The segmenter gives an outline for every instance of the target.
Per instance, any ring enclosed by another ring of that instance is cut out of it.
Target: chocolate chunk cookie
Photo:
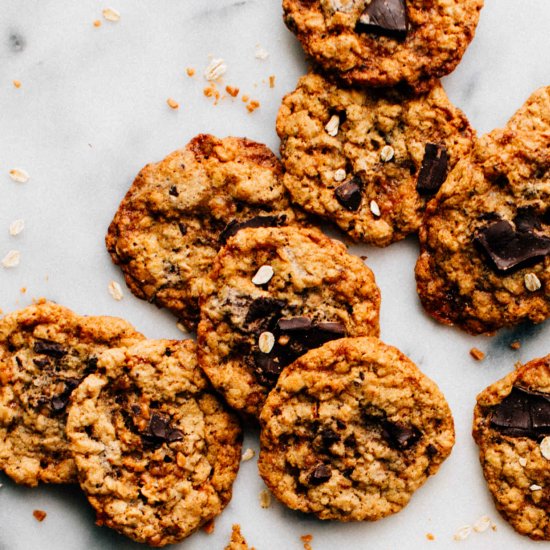
[[[550,131],[550,85],[536,90],[527,100],[524,104],[514,115],[507,124],[507,128],[514,130],[548,132]]]
[[[433,201],[427,206],[425,223],[419,232],[421,251],[416,267],[417,290],[425,310],[436,319],[447,324],[454,324],[473,334],[493,332],[502,327],[528,320],[538,323],[550,317],[550,133],[509,129],[494,131],[480,139],[471,157],[458,163]]]
[[[277,131],[281,140],[281,155],[285,169],[284,182],[294,201],[308,211],[333,221],[354,239],[379,246],[385,246],[418,230],[427,200],[435,194],[456,162],[472,150],[475,134],[463,113],[451,104],[440,84],[436,83],[429,92],[417,96],[393,89],[381,90],[343,87],[313,72],[301,78],[295,91],[285,96],[277,118]]]
[[[99,357],[96,374],[88,376],[74,393],[67,423],[67,430],[77,467],[80,484],[97,514],[97,524],[108,526],[133,539],[154,546],[162,546],[180,541],[221,512],[231,498],[232,487],[240,462],[241,432],[238,422],[226,409],[214,393],[196,362],[195,344],[191,341],[146,340],[126,349],[109,350]]]
[[[550,355],[531,361],[487,388],[478,395],[474,413],[473,436],[480,449],[480,459],[486,481],[500,513],[518,532],[537,540],[550,540]]]
[[[64,307],[46,301],[41,301],[36,304],[5,316],[0,322],[0,468],[17,483],[34,486],[39,482],[64,483],[76,481],[75,465],[69,450],[65,430],[67,414],[66,408],[73,392],[86,375],[96,370],[99,353],[111,347],[129,345],[144,338],[128,322],[110,317],[81,317]]]
[[[198,299],[202,277],[206,274],[219,248],[228,237],[244,226],[278,226],[292,221],[294,216],[281,180],[282,171],[279,161],[266,146],[243,138],[228,137],[222,140],[210,135],[198,135],[184,149],[174,152],[158,164],[147,165],[139,174],[119,207],[106,235],[106,244],[113,261],[121,266],[128,286],[135,295],[173,311],[188,329],[195,329],[198,321]]]
[[[235,409],[257,416],[269,391],[275,384],[282,368],[310,349],[319,347],[327,341],[347,336],[378,335],[380,294],[372,272],[360,259],[347,253],[344,245],[328,238],[317,230],[287,227],[244,229],[229,241],[216,258],[201,301],[201,321],[198,328],[199,362],[214,385]]]
[[[435,383],[420,372],[413,362],[396,349],[370,337],[337,340],[311,351],[283,370],[276,386],[269,395],[261,414],[261,449],[258,463],[261,476],[274,495],[283,503],[293,509],[314,514],[320,518],[347,521],[376,520],[397,512],[408,503],[412,495],[439,467],[450,453],[454,443],[454,424],[448,405]]]
[[[474,34],[484,0],[283,0],[284,20],[289,29],[296,34],[306,52],[325,69],[335,73],[347,82],[371,86],[391,86],[405,82],[419,90],[429,88],[431,79],[450,73],[459,62]]]

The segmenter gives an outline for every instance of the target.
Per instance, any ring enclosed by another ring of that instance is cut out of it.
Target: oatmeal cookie
[[[198,321],[198,299],[202,277],[207,273],[218,250],[227,238],[243,226],[274,226],[290,222],[295,218],[282,183],[282,168],[277,158],[266,146],[243,138],[228,137],[222,140],[210,135],[199,135],[189,142],[186,147],[171,154],[159,163],[147,165],[139,174],[120,205],[106,235],[106,246],[114,262],[122,268],[128,286],[135,295],[172,311],[189,330],[194,330]]]
[[[240,464],[241,431],[237,420],[225,407],[214,393],[196,361],[195,345],[193,341],[146,340],[128,348],[109,350],[99,357],[96,374],[89,375],[74,393],[67,423],[67,430],[78,471],[79,482],[97,514],[97,524],[108,526],[133,539],[154,546],[162,546],[180,541],[221,512],[231,498],[232,486]]]
[[[550,86],[540,88],[531,94],[524,104],[513,116],[505,126],[511,130],[550,132]]]
[[[451,104],[439,82],[427,93],[416,95],[394,89],[382,90],[343,87],[318,74],[312,73],[301,78],[296,89],[285,97],[278,115],[276,128],[281,141],[281,158],[285,168],[284,183],[294,201],[306,210],[332,221],[356,240],[383,247],[418,230],[427,200],[435,194],[449,171],[458,160],[469,154],[473,146],[475,134],[464,114]]]
[[[527,320],[538,323],[550,317],[550,133],[505,129],[493,131],[480,139],[470,159],[459,161],[433,201],[428,204],[425,221],[420,231],[420,255],[416,265],[417,290],[421,301],[427,312],[440,322],[456,325],[473,334],[486,333]]]
[[[517,532],[537,540],[550,541],[550,355],[543,358],[533,360],[487,388],[478,395],[474,413],[473,436],[479,448],[482,470],[498,510]]]
[[[371,86],[392,86],[405,82],[418,90],[430,88],[432,77],[440,77],[453,71],[462,57],[475,32],[484,0],[283,0],[284,20],[288,28],[296,34],[304,49],[321,67],[336,74],[347,82]]]
[[[454,444],[454,424],[447,402],[434,382],[420,372],[413,362],[396,349],[370,337],[337,340],[311,351],[283,370],[261,413],[261,448],[258,462],[260,473],[268,487],[281,502],[293,509],[314,514],[321,519],[334,519],[342,521],[376,520],[397,512],[408,503],[413,493],[437,470],[451,451]]]
[[[198,328],[199,362],[214,385],[235,409],[257,416],[269,391],[275,384],[281,369],[309,349],[315,348],[330,340],[347,336],[378,335],[380,294],[371,270],[357,257],[347,253],[344,245],[330,239],[317,230],[286,227],[245,229],[229,240],[216,259],[201,301],[201,321]]]
[[[0,322],[0,468],[17,483],[35,487],[39,482],[64,483],[77,481],[74,461],[69,451],[65,430],[67,414],[66,408],[73,392],[87,374],[95,370],[99,354],[109,348],[129,345],[144,338],[130,324],[120,319],[109,317],[82,317],[62,306],[42,300],[36,304],[5,316]]]

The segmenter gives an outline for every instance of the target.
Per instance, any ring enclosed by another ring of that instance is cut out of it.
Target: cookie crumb
[[[1,262],[4,268],[12,268],[18,266],[20,262],[20,252],[16,250],[10,250],[4,257]]]
[[[259,496],[260,500],[260,506],[265,509],[269,508],[271,504],[271,496],[270,492],[266,489],[265,489],[261,491]]]
[[[519,350],[521,347],[521,342],[518,340],[517,340],[510,343],[510,348],[514,350]]]
[[[186,73],[189,77],[193,77],[196,73],[196,71],[195,69],[191,67],[187,67],[186,69]]]
[[[237,97],[239,93],[239,88],[227,85],[225,89],[228,94],[232,97]]]
[[[204,76],[206,80],[210,81],[214,81],[219,79],[227,70],[227,66],[225,62],[222,58],[214,58],[207,67],[204,72]]]
[[[104,8],[102,12],[103,17],[108,21],[113,22],[118,22],[120,19],[120,13],[116,10],[112,8]]]
[[[214,519],[212,519],[208,521],[202,526],[202,531],[209,535],[213,533],[215,529],[215,523]]]
[[[275,86],[275,81],[276,79],[275,75],[270,75],[269,78],[269,86],[270,88],[274,88]]]
[[[212,82],[210,86],[205,88],[204,88],[203,92],[206,97],[214,97],[215,101],[214,102],[215,106],[217,104],[219,99],[220,99],[220,93],[217,88],[214,82]]]
[[[472,357],[477,361],[482,361],[485,357],[485,353],[477,348],[473,347],[475,348],[471,348],[470,352],[469,352]]]
[[[21,287],[20,289],[20,293],[23,294],[25,294],[27,292],[27,288],[25,287]]]
[[[22,219],[17,219],[12,222],[9,227],[9,233],[11,236],[15,236],[21,233],[24,229],[24,220]]]
[[[179,109],[179,103],[172,98],[168,98],[166,102],[171,109],[175,110]]]
[[[540,451],[542,455],[545,459],[550,460],[550,436],[545,436],[539,444]]]
[[[542,285],[541,286],[541,282],[535,273],[530,272],[525,275],[524,280],[525,287],[531,292],[534,292],[540,289]]]
[[[305,534],[307,535],[302,535],[300,538],[303,543],[304,547],[304,550],[312,550],[311,542],[313,539],[313,535],[309,534]]]
[[[274,275],[274,271],[271,265],[262,265],[257,271],[252,279],[252,283],[258,286],[268,283]]]
[[[247,95],[243,95],[242,97],[242,101],[245,103],[247,103],[249,101],[250,97]]]
[[[254,550],[253,546],[249,548],[245,539],[241,532],[240,524],[233,524],[232,529],[231,538],[229,543],[224,550]]]
[[[334,137],[338,134],[340,121],[338,115],[332,115],[332,116],[328,122],[325,126],[325,130],[330,137]]]
[[[460,541],[464,540],[469,537],[472,531],[472,527],[469,525],[465,525],[456,531],[454,535],[453,534],[453,539],[456,541]]]
[[[37,521],[41,522],[46,518],[47,514],[45,511],[36,509],[36,510],[33,511],[33,515]]]
[[[426,539],[430,541],[431,541],[435,540],[435,536],[431,533],[427,533],[426,535]]]
[[[376,201],[372,200],[371,199],[370,205],[370,209],[372,213],[375,217],[380,217],[381,214],[380,209]]]
[[[93,25],[95,28],[99,28],[102,24],[100,20],[95,20],[93,21]]]
[[[484,515],[478,519],[473,525],[473,529],[474,531],[479,533],[484,532],[491,526],[491,520],[488,515]]]
[[[249,112],[251,113],[258,109],[260,106],[260,102],[256,100],[253,100],[249,102],[249,103],[246,107]]]
[[[393,147],[389,145],[385,145],[381,150],[380,155],[380,157],[383,162],[387,162],[391,161],[394,157],[395,152],[394,151]]]
[[[108,290],[110,294],[114,299],[118,301],[122,300],[123,296],[122,288],[121,287],[119,283],[115,281],[111,281],[108,286]]]
[[[14,168],[9,171],[9,174],[12,180],[19,183],[26,183],[29,179],[29,175],[25,170],[21,169]]]
[[[251,460],[255,455],[255,451],[253,449],[249,448],[248,447],[242,455],[241,459],[243,462]]]
[[[13,80],[13,84],[15,88],[20,88],[22,84],[21,85],[21,81],[17,80]]]
[[[256,47],[255,54],[255,58],[262,60],[268,59],[269,55],[269,54],[262,46],[258,44]]]

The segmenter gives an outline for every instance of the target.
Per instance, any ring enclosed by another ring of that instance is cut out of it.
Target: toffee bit
[[[517,340],[510,343],[510,348],[514,350],[519,350],[521,347],[521,342]]]
[[[232,97],[237,97],[239,93],[239,88],[227,85],[225,89],[228,94]]]
[[[485,353],[477,348],[476,349],[475,347],[471,349],[469,353],[476,361],[480,361],[484,359],[485,357]]]
[[[15,88],[20,88],[21,86],[21,82],[18,80],[13,80],[13,84]]]
[[[246,107],[249,112],[251,113],[258,109],[260,106],[260,102],[256,100],[251,100]]]
[[[194,68],[190,67],[189,67],[187,68],[186,69],[186,73],[189,77],[193,77],[196,73],[196,70]]]
[[[36,509],[36,510],[33,511],[33,515],[36,520],[40,522],[41,522],[46,518],[47,514],[45,511]]]
[[[93,25],[95,28],[99,28],[102,24],[100,20],[95,20],[93,21]]]
[[[166,100],[167,104],[171,109],[176,110],[179,108],[179,103],[171,97]]]
[[[312,550],[312,547],[310,543],[311,543],[313,539],[313,535],[309,534],[305,534],[307,535],[302,535],[300,538],[303,543],[304,549],[305,550]]]
[[[435,540],[435,536],[431,533],[427,533],[426,535],[426,539],[430,541],[431,541]]]

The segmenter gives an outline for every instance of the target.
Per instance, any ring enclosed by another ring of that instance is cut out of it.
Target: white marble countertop
[[[122,196],[140,168],[148,162],[159,160],[200,132],[247,136],[279,149],[273,122],[283,94],[292,90],[307,66],[300,46],[283,25],[279,0],[113,0],[111,6],[122,14],[117,24],[104,20],[101,11],[110,5],[94,0],[2,0],[0,22],[0,258],[10,250],[20,251],[20,264],[12,269],[0,268],[0,308],[9,313],[44,295],[83,314],[109,314],[124,317],[149,337],[181,337],[172,315],[136,298],[126,289],[120,271],[111,264],[103,243],[104,234]],[[214,534],[196,533],[179,546],[187,550],[224,548],[233,522],[239,522],[249,543],[259,550],[302,549],[301,535],[312,533],[314,550],[341,548],[379,550],[402,548],[535,548],[535,543],[516,534],[497,514],[485,485],[470,432],[475,394],[512,369],[514,363],[549,353],[550,324],[501,332],[492,338],[471,337],[431,321],[422,311],[416,297],[413,270],[418,245],[412,238],[383,250],[352,247],[352,251],[367,255],[382,290],[381,338],[409,355],[444,391],[454,413],[457,432],[456,448],[435,477],[429,479],[403,511],[379,522],[354,524],[325,523],[287,510],[275,502],[267,509],[261,509],[258,496],[263,487],[254,459],[242,464],[231,503],[216,521]],[[550,1],[486,0],[476,37],[456,71],[443,81],[450,98],[464,110],[479,134],[503,124],[536,87],[550,84]],[[16,486],[0,473],[0,550],[85,550],[141,547],[105,528],[95,527],[91,510],[77,488],[44,486],[33,490]],[[206,82],[201,75],[211,55],[225,59],[228,69],[224,80],[260,102],[260,109],[249,115],[242,100],[222,99],[216,107],[203,93]],[[487,513],[497,529],[473,534],[463,542],[453,541],[453,535],[462,525],[471,524]],[[116,302],[106,289],[112,280],[121,283],[125,298]],[[16,167],[29,173],[27,183],[15,183],[8,175]],[[7,230],[15,219],[25,220],[24,232],[12,237]],[[483,362],[476,363],[468,353],[474,345],[488,354]],[[256,433],[247,433],[244,447],[258,449]],[[44,509],[48,516],[41,524],[31,516],[34,509]],[[513,352],[508,343],[520,338],[522,349]],[[270,55],[264,60],[255,57],[258,45]],[[181,105],[172,111],[165,102],[170,96]],[[194,78],[185,74],[188,67],[197,69]],[[275,75],[275,88],[268,87],[269,76]]]

